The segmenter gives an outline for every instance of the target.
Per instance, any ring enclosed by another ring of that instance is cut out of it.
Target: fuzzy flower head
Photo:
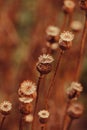
[[[0,106],[0,112],[4,115],[10,114],[8,113],[11,111],[12,107],[12,103],[8,101],[5,101],[1,103]]]
[[[55,26],[48,26],[48,28],[46,30],[46,34],[50,36],[57,36],[59,34],[60,30],[60,29]]]
[[[72,82],[71,84],[71,88],[72,88],[77,91],[80,92],[84,91],[83,90],[83,88],[81,84],[77,82]]]
[[[35,83],[32,82],[28,80],[24,81],[23,84],[22,82],[20,87],[18,93],[20,96],[22,95],[29,96],[30,96],[36,92],[36,87]]]
[[[73,21],[70,26],[73,31],[80,31],[83,27],[81,22],[79,21]]]
[[[48,54],[42,54],[44,55],[40,55],[39,59],[38,57],[39,63],[44,63],[42,64],[48,63],[52,63],[54,60],[52,56]]]
[[[71,13],[75,7],[76,6],[74,1],[70,0],[64,0],[64,4],[63,8],[66,13]]]
[[[24,121],[28,123],[31,123],[33,120],[33,115],[31,114],[26,115],[24,117]]]
[[[63,31],[65,32],[61,33],[60,38],[62,41],[71,42],[74,38],[74,34],[73,33],[68,31]]]
[[[48,118],[50,114],[49,113],[47,110],[41,110],[40,112],[39,110],[38,116],[41,118]]]

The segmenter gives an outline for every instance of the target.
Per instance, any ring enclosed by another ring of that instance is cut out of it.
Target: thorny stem
[[[81,41],[80,46],[80,52],[77,64],[76,69],[76,75],[75,80],[78,80],[79,75],[81,67],[81,64],[84,52],[85,41],[87,33],[87,13],[85,19],[85,23],[84,27]]]
[[[36,92],[37,90],[37,95],[35,103],[33,116],[34,118],[32,124],[32,130],[34,129],[35,117],[35,116],[37,109],[38,102],[39,96],[39,91],[41,80],[43,76],[41,73],[38,79],[37,85],[37,89]]]
[[[67,111],[70,105],[70,99],[67,103],[65,110],[63,119],[62,123],[62,127],[61,130],[65,130],[66,121],[67,117]]]
[[[2,130],[3,125],[6,118],[6,116],[3,116],[0,127],[0,130]]]
[[[20,117],[19,128],[19,130],[23,130],[22,124],[23,122],[22,114]]]
[[[55,78],[59,68],[60,62],[62,57],[63,51],[60,51],[59,57],[56,67],[52,80],[50,85],[48,91],[46,99],[46,101],[45,106],[47,110],[48,104],[48,100],[53,87],[55,82]]]

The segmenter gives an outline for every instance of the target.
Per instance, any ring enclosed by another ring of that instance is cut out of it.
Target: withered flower
[[[62,50],[66,50],[70,48],[72,45],[72,41],[74,38],[74,34],[73,33],[68,31],[63,31],[65,32],[61,33],[59,41],[59,46]]]
[[[52,64],[51,64],[53,61],[54,60],[53,57],[48,54],[42,54],[44,55],[40,55],[39,59],[38,57],[38,62],[36,66],[37,70],[42,74],[48,74],[52,69]]]
[[[67,88],[67,94],[69,99],[77,99],[80,95],[80,94],[83,90],[83,88],[81,84],[76,82],[72,82],[70,86],[70,87]]]
[[[42,110],[38,112],[39,120],[41,124],[46,124],[48,120],[50,113],[49,115],[49,111],[45,110]]]
[[[72,0],[64,0],[64,2],[63,9],[65,13],[72,13],[75,8],[76,5],[74,1]]]
[[[3,101],[0,105],[0,110],[1,114],[6,115],[7,115],[11,112],[12,108],[12,103],[8,101]]]
[[[76,119],[81,118],[79,117],[83,114],[84,108],[82,104],[77,102],[73,102],[69,107],[67,111],[67,114],[71,117],[69,118]]]

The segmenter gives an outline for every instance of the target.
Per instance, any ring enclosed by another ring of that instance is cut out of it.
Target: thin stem
[[[61,130],[64,130],[65,128],[67,116],[67,111],[70,105],[70,101],[68,101],[66,106],[63,119],[62,126]]]
[[[23,130],[22,124],[23,122],[22,116],[21,114],[19,125],[19,130]]]
[[[41,80],[43,76],[41,73],[38,79],[37,86],[37,88],[36,92],[37,90],[37,95],[35,103],[33,116],[34,118],[32,124],[32,130],[34,129],[35,117],[37,109],[38,102],[39,96],[39,91]]]
[[[56,67],[52,80],[48,90],[47,96],[45,104],[47,110],[48,103],[48,99],[49,97],[55,82],[55,78],[59,68],[60,62],[62,57],[63,51],[60,51],[59,57]]]
[[[3,125],[6,118],[6,116],[3,116],[0,127],[0,130],[2,130]]]
[[[41,130],[44,130],[44,127],[46,126],[41,126]]]
[[[75,80],[79,80],[78,79],[80,72],[82,60],[84,52],[85,43],[87,32],[87,15],[85,18],[85,22],[83,32],[81,41],[80,46],[80,52],[77,64],[76,69],[76,73]]]
[[[65,124],[64,125],[64,129],[62,130],[70,130],[70,129],[73,119],[71,118],[67,115]]]

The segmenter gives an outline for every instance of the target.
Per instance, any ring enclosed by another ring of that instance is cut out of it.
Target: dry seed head
[[[74,34],[72,32],[68,31],[63,31],[65,32],[61,33],[60,38],[62,41],[71,42],[74,38]]]
[[[38,59],[39,61],[37,62],[45,64],[46,63],[52,63],[54,60],[52,56],[48,54],[42,54],[44,55],[40,55]]]
[[[6,115],[10,113],[12,108],[12,103],[8,101],[5,101],[1,103],[0,106],[0,112],[4,115]]]
[[[49,112],[46,110],[42,110],[38,112],[38,116],[41,118],[48,118],[49,116]]]
[[[87,0],[80,0],[80,8],[85,11],[87,11]]]
[[[67,114],[73,119],[77,119],[83,114],[84,108],[82,104],[75,102],[71,104],[68,109]]]
[[[59,34],[60,30],[58,27],[54,26],[48,26],[46,30],[46,34],[50,36],[57,36]]]
[[[21,85],[18,91],[19,96],[26,96],[33,97],[33,94],[36,93],[36,87],[35,83],[32,82],[28,80],[27,80],[22,83],[21,84]]]
[[[33,120],[33,115],[31,114],[26,115],[24,117],[24,121],[28,123],[31,123]]]
[[[26,103],[25,104],[33,102],[34,99],[33,98],[25,97],[19,97],[19,101],[22,103]]]
[[[77,99],[80,95],[80,94],[83,90],[83,88],[81,84],[76,82],[72,82],[70,86],[70,87],[67,88],[67,91],[66,91],[69,99]]]
[[[72,21],[71,25],[70,26],[73,31],[78,31],[82,30],[83,26],[81,22],[79,21]]]
[[[49,115],[49,111],[45,110],[42,110],[38,112],[39,120],[41,124],[46,124],[48,120],[50,113]]]
[[[66,13],[70,13],[74,10],[75,6],[76,6],[74,1],[70,0],[64,0],[64,4],[63,9],[65,12]]]

